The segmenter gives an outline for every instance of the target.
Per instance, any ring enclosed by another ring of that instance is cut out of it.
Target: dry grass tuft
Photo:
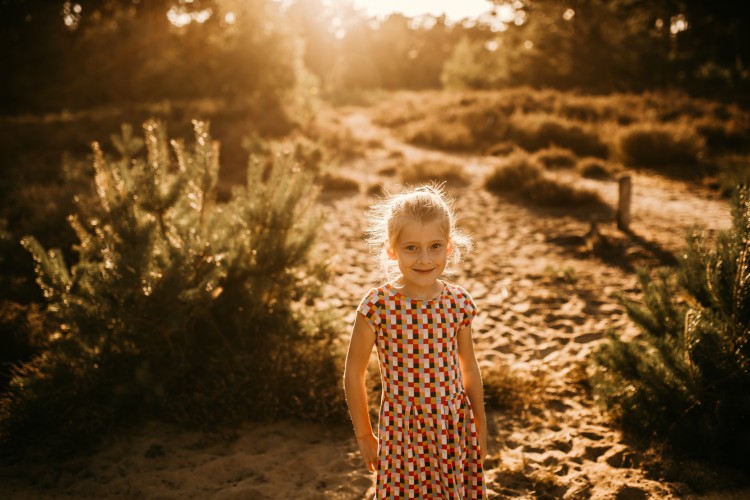
[[[401,181],[405,184],[415,184],[433,181],[444,182],[453,187],[459,187],[468,185],[470,181],[462,165],[442,161],[426,160],[421,162],[407,165],[401,172]]]
[[[492,193],[517,195],[535,205],[543,207],[599,208],[609,210],[608,206],[598,193],[585,189],[581,189],[547,176],[541,166],[527,155],[519,154],[510,158],[507,163],[496,168],[485,181],[485,187]]]
[[[501,142],[494,144],[486,149],[485,152],[486,155],[495,156],[508,156],[519,151],[519,147],[512,142],[508,141],[501,141]]]
[[[471,131],[465,123],[461,122],[448,122],[441,120],[439,116],[435,116],[410,124],[406,128],[404,134],[406,140],[414,144],[434,148],[446,150],[463,151],[470,150],[478,146]]]
[[[575,167],[577,163],[577,156],[571,150],[554,146],[538,151],[535,157],[537,161],[549,169],[562,169]]]
[[[517,114],[512,117],[508,133],[508,137],[516,142],[519,146],[528,151],[535,151],[553,146],[557,146],[568,149],[580,156],[592,156],[606,158],[609,153],[609,148],[600,136],[598,132],[591,129],[582,123],[543,113],[521,115]]]
[[[491,368],[483,370],[483,380],[485,399],[488,408],[499,410],[507,410],[513,412],[524,412],[541,402],[546,385],[546,380],[542,377],[536,377],[521,375],[512,371],[507,365],[495,365]]]
[[[334,174],[326,173],[319,177],[318,182],[324,192],[359,192],[360,188],[360,183],[351,178],[338,174]]]
[[[696,165],[705,154],[705,139],[696,132],[694,127],[677,123],[639,123],[622,129],[617,139],[617,143],[620,155],[624,163],[631,165],[650,167],[659,167],[673,165]]]
[[[614,171],[608,164],[606,161],[596,158],[584,158],[579,161],[577,165],[577,170],[582,177],[597,180],[610,180],[614,178]]]

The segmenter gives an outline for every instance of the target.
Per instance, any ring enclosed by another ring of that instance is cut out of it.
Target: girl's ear
[[[448,240],[447,245],[447,256],[450,256],[452,253],[454,249],[454,246],[452,240]]]
[[[390,244],[386,244],[386,252],[388,256],[391,260],[397,260],[397,257],[394,249]]]

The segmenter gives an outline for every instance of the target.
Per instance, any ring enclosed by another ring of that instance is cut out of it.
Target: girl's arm
[[[481,375],[475,354],[474,349],[471,330],[471,326],[461,328],[458,333],[458,348],[459,362],[465,390],[467,394],[472,407],[479,441],[481,459],[484,460],[488,453],[487,442],[487,428],[484,404],[484,396]]]
[[[344,388],[347,401],[358,444],[367,469],[371,472],[376,471],[377,461],[378,441],[374,436],[369,415],[365,379],[367,368],[375,339],[375,334],[362,314],[358,312],[354,324],[346,359],[344,375]]]

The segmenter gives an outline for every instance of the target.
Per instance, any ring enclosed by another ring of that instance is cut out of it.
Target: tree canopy
[[[436,88],[445,83],[482,88],[521,85],[605,91],[674,87],[714,94],[746,90],[750,76],[749,4],[692,0],[525,0],[488,2],[493,11],[478,19],[451,24],[444,17],[413,19],[396,14],[381,20],[369,19],[350,2],[246,0],[0,0],[0,70],[5,76],[0,84],[4,96],[1,112],[37,111],[172,99],[221,98],[234,102],[252,98],[277,99],[294,85],[300,65],[295,63],[303,48],[305,65],[328,89],[375,88]]]

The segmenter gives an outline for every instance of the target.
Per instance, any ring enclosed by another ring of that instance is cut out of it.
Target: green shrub
[[[95,196],[82,198],[70,222],[78,238],[77,263],[69,268],[58,249],[46,251],[33,236],[22,240],[37,262],[37,279],[47,301],[48,335],[39,355],[16,369],[9,391],[0,401],[0,440],[14,450],[33,440],[60,447],[78,447],[104,430],[143,417],[161,417],[201,426],[213,426],[247,419],[282,415],[315,418],[343,416],[339,392],[339,369],[332,322],[311,308],[325,275],[324,267],[309,258],[317,223],[309,214],[316,192],[310,190],[311,175],[280,158],[269,167],[260,162],[250,161],[247,186],[236,186],[226,204],[217,201],[218,145],[212,142],[203,123],[195,123],[195,145],[189,148],[175,140],[170,151],[163,129],[155,122],[146,123],[146,157],[108,160],[94,144]]]
[[[744,189],[738,194],[734,210],[734,224],[731,229],[721,232],[713,239],[695,229],[688,236],[683,257],[677,270],[663,269],[651,277],[646,270],[639,273],[643,294],[642,303],[622,298],[629,315],[644,333],[639,340],[626,341],[614,336],[596,352],[595,361],[598,368],[592,380],[597,398],[607,406],[624,428],[648,438],[655,437],[670,444],[674,450],[744,467],[749,465],[750,433],[750,191]]]
[[[618,137],[618,147],[624,163],[637,166],[656,167],[672,165],[694,165],[701,159],[704,153],[704,140],[692,128],[675,124],[666,124],[640,123],[623,128]]]
[[[507,194],[519,196],[535,205],[545,207],[569,207],[573,208],[584,207],[609,211],[609,207],[597,193],[593,191],[579,188],[547,176],[540,165],[522,153],[511,157],[506,164],[497,167],[485,180],[485,186],[489,191],[499,194]]]

